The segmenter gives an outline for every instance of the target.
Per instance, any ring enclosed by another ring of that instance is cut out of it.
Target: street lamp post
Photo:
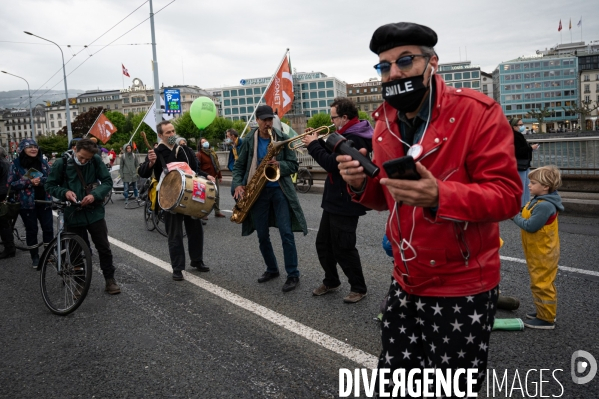
[[[30,116],[30,121],[32,138],[35,137],[34,124],[33,120],[32,105],[31,100],[30,87],[28,82],[25,78],[9,73],[5,71],[0,71],[3,73],[19,78],[23,80],[27,83],[28,89],[29,104]]]
[[[63,73],[63,78],[65,89],[65,103],[66,111],[67,127],[68,141],[69,143],[73,140],[72,134],[71,121],[69,103],[67,84],[66,74],[63,51],[59,45],[52,41],[31,33],[26,31],[23,32],[54,44],[58,47],[61,52],[62,59]]]

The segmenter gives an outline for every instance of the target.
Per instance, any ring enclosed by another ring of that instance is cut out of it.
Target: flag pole
[[[139,128],[144,121],[148,113],[152,108],[152,107],[155,103],[155,99],[150,107],[149,107],[141,121],[130,138],[130,139],[127,144],[131,144],[133,138],[139,129]]]
[[[246,124],[240,136],[242,138],[251,121],[252,121],[255,116],[256,110],[258,106],[262,101],[266,92],[267,92],[271,85],[282,64],[287,56],[289,52],[289,48],[287,48],[285,53],[280,62],[276,68],[266,88],[262,94],[258,102],[254,108],[254,110],[252,114]]]
[[[98,115],[96,119],[86,134],[83,138],[85,138],[89,135],[91,130],[95,125],[101,114],[102,115],[104,111],[102,108],[102,110]]]

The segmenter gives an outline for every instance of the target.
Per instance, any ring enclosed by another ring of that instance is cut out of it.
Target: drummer
[[[203,247],[204,237],[202,224],[200,219],[176,213],[165,212],[165,226],[168,238],[169,253],[173,270],[172,278],[176,281],[185,280],[182,271],[185,270],[185,255],[183,241],[183,222],[187,233],[189,256],[191,260],[190,266],[201,272],[207,272],[211,269],[204,264],[203,257]],[[172,162],[183,162],[188,164],[193,171],[198,170],[195,157],[189,157],[184,149],[176,144],[180,138],[176,135],[174,126],[168,121],[162,121],[157,126],[158,137],[160,141],[159,145],[153,150],[149,150],[145,162],[139,166],[138,173],[140,177],[149,178],[153,172],[156,179],[160,179],[163,172],[167,172],[166,165]],[[214,181],[214,177],[208,176],[201,171],[199,175]]]

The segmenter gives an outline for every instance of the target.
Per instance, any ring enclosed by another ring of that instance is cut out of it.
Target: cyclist
[[[61,158],[56,160],[48,178],[45,188],[52,196],[62,201],[68,200],[74,202],[81,200],[81,212],[75,208],[65,208],[65,231],[74,233],[82,237],[89,247],[89,241],[87,236],[88,232],[99,254],[100,264],[106,282],[105,291],[111,294],[120,294],[120,289],[114,277],[115,268],[113,264],[113,258],[109,242],[103,201],[105,197],[112,189],[112,180],[106,167],[99,156],[97,144],[88,139],[78,141],[71,158]],[[102,183],[97,185],[97,180]],[[62,166],[66,160],[66,166]]]

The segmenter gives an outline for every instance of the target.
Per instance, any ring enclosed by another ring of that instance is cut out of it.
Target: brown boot
[[[112,295],[119,294],[120,294],[121,291],[114,278],[109,278],[107,279],[106,280],[106,284],[105,291]]]

